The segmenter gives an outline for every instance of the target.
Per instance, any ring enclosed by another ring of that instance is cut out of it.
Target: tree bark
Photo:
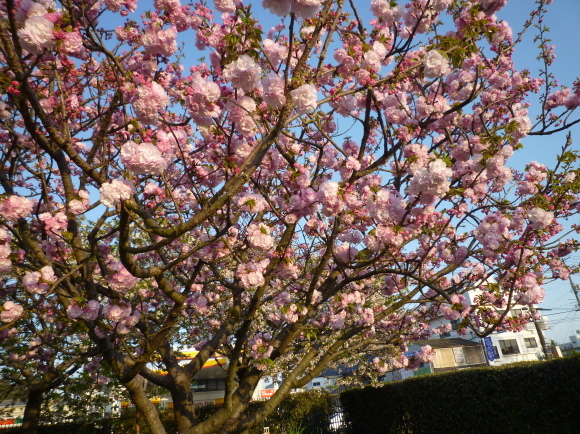
[[[195,424],[195,412],[193,402],[193,395],[190,383],[184,372],[182,372],[176,379],[176,383],[171,387],[170,391],[174,407],[174,413],[179,433],[184,433],[189,431]]]
[[[33,387],[28,394],[27,400],[23,417],[23,422],[21,428],[21,434],[36,434],[38,429],[40,417],[40,413],[43,400],[44,390],[40,390]]]
[[[152,434],[167,434],[162,424],[154,404],[149,400],[144,391],[142,382],[138,378],[134,378],[126,383],[124,383],[129,393],[131,400],[135,404],[137,412],[140,412]]]

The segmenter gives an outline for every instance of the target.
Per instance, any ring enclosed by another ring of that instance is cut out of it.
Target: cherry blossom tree
[[[404,2],[372,0],[369,5],[341,0],[263,0],[261,5],[232,0],[185,4],[177,0],[141,0],[137,14],[137,0],[7,0],[0,5],[0,141],[3,150],[0,177],[0,270],[1,274],[0,343],[14,370],[25,367],[50,349],[52,370],[62,376],[81,365],[99,381],[102,372],[123,386],[153,433],[166,432],[145,392],[143,378],[171,394],[179,433],[242,432],[263,420],[295,388],[302,387],[332,363],[363,363],[368,373],[379,374],[391,368],[413,367],[434,357],[429,347],[409,358],[405,354],[408,343],[442,332],[429,326],[429,320],[443,316],[482,336],[499,327],[518,328],[528,319],[508,316],[511,305],[540,303],[546,278],[566,279],[571,269],[564,259],[579,247],[564,225],[574,233],[580,183],[576,152],[565,142],[555,168],[531,161],[521,173],[506,165],[527,134],[549,135],[575,124],[574,110],[580,103],[580,83],[568,88],[558,86],[548,70],[553,59],[540,23],[548,0],[538,0],[523,31],[537,24],[544,70],[540,78],[515,68],[511,57],[521,37],[495,15],[508,0],[419,0]],[[219,354],[228,358],[224,404],[210,419],[197,423],[189,383],[205,362]],[[274,396],[255,411],[247,411],[252,394],[261,378],[280,375],[283,379]],[[200,351],[186,364],[179,364],[180,350],[193,347]],[[470,305],[463,294],[478,287],[483,293]],[[529,118],[530,101],[539,101],[536,123]]]

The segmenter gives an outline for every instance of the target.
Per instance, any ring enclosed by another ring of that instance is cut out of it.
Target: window
[[[493,346],[493,348],[495,359],[499,359],[500,357],[497,346]]]
[[[464,352],[462,347],[454,347],[456,348],[452,348],[454,360],[456,365],[461,365],[465,364],[465,357]]]
[[[484,354],[482,348],[479,346],[475,347],[464,347],[463,350],[467,364],[482,364],[486,363]]]
[[[500,340],[499,343],[500,348],[503,355],[518,354],[520,353],[519,348],[517,342],[518,341],[514,339],[510,339],[508,340]]]
[[[452,349],[450,348],[444,348],[438,349],[436,351],[434,363],[435,368],[443,368],[452,367],[456,366]]]
[[[529,337],[531,338],[526,338],[524,339],[525,341],[526,348],[530,349],[533,348],[537,348],[538,346],[538,345],[535,338],[533,337]]]
[[[313,382],[313,387],[321,386],[319,385],[322,383],[318,382]]]
[[[192,385],[192,392],[203,392],[210,391],[225,390],[225,379],[200,379],[195,381]]]
[[[440,334],[440,338],[444,338],[452,336],[451,335],[451,333],[449,332],[444,332]]]
[[[458,328],[458,326],[459,320],[452,320],[451,322],[452,330],[457,330]]]

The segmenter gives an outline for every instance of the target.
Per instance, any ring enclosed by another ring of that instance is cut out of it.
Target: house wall
[[[535,361],[543,359],[543,352],[540,340],[533,324],[534,330],[523,330],[520,332],[501,332],[490,335],[494,346],[497,350],[499,358],[490,362],[491,366],[495,366],[522,361]],[[518,345],[513,347],[514,353],[509,345],[514,342]]]
[[[309,390],[317,388],[321,388],[326,389],[330,388],[334,386],[336,381],[334,378],[318,377],[316,377],[308,383],[304,388],[304,389]]]

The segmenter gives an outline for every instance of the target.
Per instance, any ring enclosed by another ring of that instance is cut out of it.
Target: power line
[[[574,312],[580,312],[580,309],[576,308],[577,309],[574,309],[563,312],[550,313],[549,315],[550,317],[556,315],[564,314]]]

